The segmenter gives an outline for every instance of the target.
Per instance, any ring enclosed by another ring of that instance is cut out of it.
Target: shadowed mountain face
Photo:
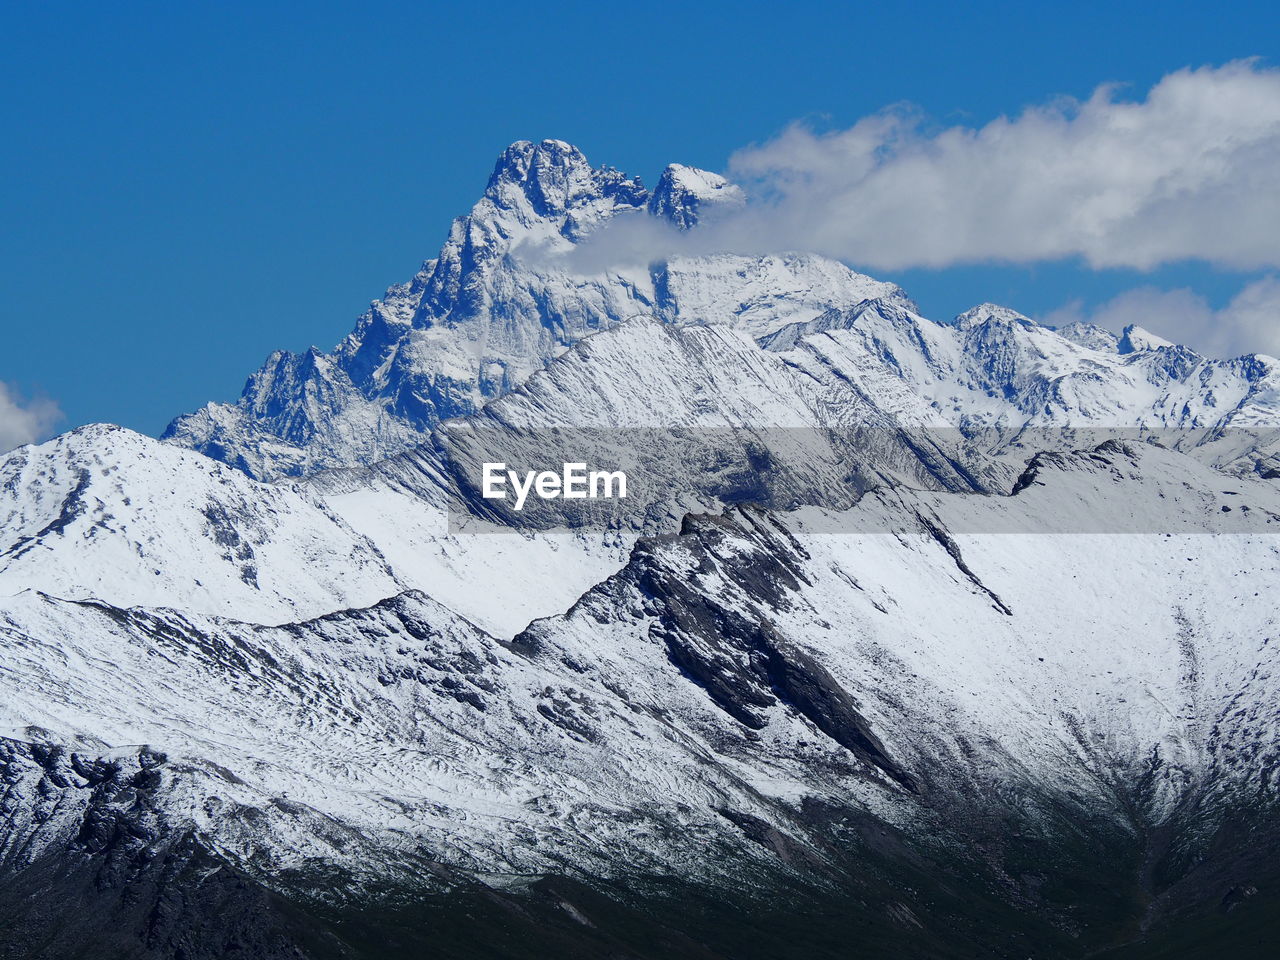
[[[515,144],[501,157],[482,199],[413,282],[389,292],[333,353],[272,357],[239,401],[176,420],[165,443],[97,425],[0,459],[0,958],[822,957],[1035,958],[1265,956],[1277,933],[1277,620],[1272,596],[1280,569],[1280,494],[1274,486],[1275,360],[1209,360],[1138,331],[1049,330],[1008,309],[985,304],[944,325],[922,318],[902,292],[818,257],[715,255],[581,277],[560,256],[621,217],[685,234],[745,201],[716,175],[673,165],[652,192],[557,141]],[[479,496],[473,473],[484,460],[559,460],[578,450],[625,459],[634,479],[626,513],[517,514]]]

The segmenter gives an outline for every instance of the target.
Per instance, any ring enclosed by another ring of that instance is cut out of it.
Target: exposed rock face
[[[740,208],[746,204],[745,195],[741,189],[719,175],[680,164],[672,164],[667,167],[654,190],[649,202],[649,208],[651,213],[668,221],[682,230],[688,230],[710,216]]]

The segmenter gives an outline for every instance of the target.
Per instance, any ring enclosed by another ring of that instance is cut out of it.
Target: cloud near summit
[[[1145,269],[1193,259],[1240,270],[1280,268],[1280,70],[1263,68],[1252,60],[1178,71],[1163,77],[1142,99],[1124,99],[1118,86],[1102,85],[1085,101],[1063,98],[981,126],[934,129],[918,111],[898,106],[867,117],[845,130],[822,133],[797,123],[771,141],[739,150],[731,158],[728,174],[747,190],[751,202],[682,236],[653,222],[617,221],[571,255],[578,269],[589,270],[672,255],[718,252],[757,253],[800,250],[825,254],[867,269],[942,268],[973,263],[1024,263],[1080,258],[1091,266]]]
[[[823,134],[795,124],[771,142],[737,151],[729,170],[757,199],[750,216],[781,245],[804,247],[872,268],[939,267],[989,261],[1020,263],[1078,257],[1095,267],[1149,268],[1190,258],[1238,269],[1280,267],[1280,71],[1242,60],[1217,68],[1186,69],[1167,75],[1140,100],[1123,100],[1116,86],[1100,86],[1086,102],[1064,99],[992,121],[981,128],[955,127],[930,132],[920,114],[900,107],[868,117],[846,130]]]
[[[0,380],[0,454],[19,446],[42,439],[62,418],[62,414],[56,403],[48,399],[38,398],[28,402],[24,401],[17,389]]]
[[[1166,290],[1147,285],[1130,290],[1088,310],[1078,302],[1070,303],[1038,319],[1052,326],[1060,326],[1077,321],[1089,322],[1117,332],[1132,323],[1142,326],[1164,337],[1189,346],[1209,356],[1228,357],[1254,352],[1280,357],[1280,277],[1266,276],[1246,285],[1230,302],[1215,310],[1204,297],[1189,288]]]

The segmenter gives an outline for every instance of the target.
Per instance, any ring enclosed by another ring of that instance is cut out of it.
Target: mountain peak
[[[1055,328],[1056,332],[1065,339],[1084,347],[1106,353],[1114,353],[1118,352],[1120,338],[1117,334],[1100,326],[1082,321],[1074,321],[1063,326]]]
[[[1117,353],[1126,354],[1160,349],[1175,346],[1172,342],[1158,336],[1135,324],[1130,324],[1124,328],[1117,349]]]
[[[957,316],[954,323],[960,330],[967,330],[988,322],[993,322],[1006,325],[1017,324],[1026,327],[1033,327],[1037,326],[1034,321],[1010,308],[987,302],[974,307]]]
[[[556,139],[547,139],[537,143],[527,140],[519,140],[512,143],[499,155],[488,184],[490,188],[502,182],[522,183],[537,177],[549,169],[557,167],[568,169],[572,168],[590,174],[590,165],[582,151],[567,142]]]
[[[650,212],[669,221],[682,230],[688,229],[697,223],[709,208],[734,208],[745,204],[745,195],[741,188],[717,174],[686,165],[673,163],[665,169],[649,201]]]
[[[647,198],[647,193],[638,179],[630,178],[611,168],[594,169],[581,150],[561,139],[545,139],[538,143],[525,140],[513,142],[498,158],[484,195],[500,207],[510,208],[528,204],[538,217],[555,217],[585,202],[602,198],[613,198],[623,205],[640,207]]]

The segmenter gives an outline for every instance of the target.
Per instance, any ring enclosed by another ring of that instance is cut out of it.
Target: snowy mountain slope
[[[119,607],[158,606],[274,624],[370,604],[408,589],[425,590],[499,634],[509,637],[535,618],[559,611],[626,561],[626,539],[562,535],[449,538],[443,490],[420,481],[411,490],[391,482],[391,465],[380,474],[381,481],[353,485],[331,475],[323,488],[261,483],[210,459],[116,427],[97,425],[79,429],[42,445],[19,448],[0,460],[0,609],[22,591],[37,590],[70,599],[98,599]]]
[[[92,430],[41,448],[34,466],[20,453],[7,460],[10,550],[0,563],[0,583],[8,593],[31,586],[68,597],[181,608],[271,623],[369,603],[407,588],[419,589],[500,636],[510,636],[534,618],[557,612],[621,565],[633,536],[600,533],[606,525],[641,532],[674,531],[685,512],[717,511],[726,503],[847,507],[866,488],[904,483],[918,489],[1008,491],[1036,449],[1068,448],[1110,434],[1100,425],[1155,423],[1153,396],[1172,408],[1170,384],[1152,388],[1150,375],[1168,349],[1102,357],[1006,311],[962,318],[957,325],[935,325],[889,299],[782,328],[759,343],[728,323],[686,327],[640,318],[585,338],[526,382],[470,418],[451,422],[416,450],[368,468],[324,471],[299,487],[259,484],[223,467],[123,431]],[[513,513],[479,498],[480,464],[498,459],[526,468],[580,461],[628,470],[633,486],[622,512],[567,513],[565,501]],[[1169,446],[1218,437],[1208,448],[1221,460],[1257,456],[1254,433],[1197,434],[1181,427],[1203,425],[1184,396],[1178,428],[1155,434]],[[1196,383],[1224,381],[1234,417],[1269,417],[1265,378],[1252,386],[1223,366],[1197,360]],[[571,534],[451,537],[450,520],[473,515],[528,531],[564,525],[587,528]],[[59,517],[80,511],[85,498],[96,506],[70,531]],[[1095,426],[1086,432],[1063,429],[1079,422]]]
[[[1208,359],[1135,327],[1116,334],[1080,323],[1057,332],[990,303],[943,324],[926,319],[898,288],[805,253],[670,258],[642,268],[583,275],[571,253],[615,220],[686,232],[742,203],[742,192],[715,175],[673,164],[652,191],[559,141],[514,144],[500,159],[483,197],[411,282],[388,291],[333,353],[274,354],[234,405],[214,404],[173,424],[163,444],[114,427],[88,427],[0,460],[0,943],[38,944],[46,957],[93,953],[95,931],[112,930],[122,955],[307,957],[492,956],[795,957],[865,955],[1085,957],[1144,936],[1181,947],[1185,930],[1265,916],[1280,898],[1274,588],[1280,556],[1280,404],[1273,358]],[[522,516],[477,494],[479,465],[496,458],[523,469],[577,460],[629,469],[633,491],[621,512],[540,507]]]
[[[1019,452],[1078,446],[1111,431],[1152,433],[1166,445],[1190,450],[1219,468],[1263,474],[1275,468],[1276,427],[1280,422],[1280,367],[1274,359],[1256,355],[1223,361],[1203,358],[1184,347],[1160,344],[1131,328],[1109,348],[1107,339],[1073,330],[1068,337],[1007,309],[988,304],[967,311],[952,324],[931,323],[897,300],[869,301],[845,311],[830,311],[802,325],[785,327],[761,339],[762,346],[779,353],[835,394],[835,407],[851,386],[903,421],[944,431],[951,428],[976,439],[989,452],[1011,442]]]
[[[506,394],[577,340],[638,316],[678,325],[728,324],[776,350],[791,349],[808,334],[850,329],[888,374],[901,378],[950,425],[967,431],[982,428],[1117,426],[1168,429],[1270,428],[1277,423],[1276,362],[1268,357],[1209,360],[1136,328],[1119,335],[1080,323],[1057,333],[1005,308],[985,303],[945,325],[923,319],[899,288],[855,273],[837,262],[810,255],[672,257],[644,267],[582,274],[562,255],[617,218],[655,217],[684,230],[696,229],[698,218],[742,203],[741,192],[712,173],[671,165],[651,195],[639,182],[608,168],[593,169],[580,151],[560,141],[519,142],[501,155],[480,202],[454,225],[440,255],[374,305],[333,353],[276,354],[250,379],[238,404],[214,404],[173,422],[165,437],[263,478],[304,475],[328,468],[367,465],[423,443],[425,432],[442,419],[475,412],[492,398]],[[1209,455],[1220,465],[1263,472],[1275,468],[1270,440],[1260,457],[1249,453],[1250,444],[1229,444]]]
[[[665,658],[699,683],[702,696],[767,737],[779,715],[797,711],[839,743],[833,706],[770,672],[773,657],[802,670],[806,654],[851,696],[862,719],[865,757],[891,780],[920,785],[939,775],[939,739],[957,735],[1000,745],[1037,784],[1107,792],[1113,785],[1083,776],[1081,763],[1101,774],[1104,759],[1120,782],[1135,782],[1154,750],[1180,752],[1176,763],[1165,754],[1164,775],[1178,777],[1178,765],[1217,763],[1181,771],[1189,777],[1234,777],[1274,791],[1273,775],[1218,745],[1184,755],[1189,743],[1218,723],[1218,737],[1249,727],[1264,751],[1274,750],[1270,638],[1279,620],[1264,586],[1276,577],[1280,543],[1271,535],[1212,536],[1226,502],[1268,514],[1266,530],[1280,531],[1280,498],[1270,484],[1242,480],[1215,496],[1204,496],[1214,472],[1178,454],[1147,446],[1112,443],[1093,453],[1044,456],[1025,487],[1009,498],[895,490],[873,491],[844,517],[809,508],[783,515],[746,510],[726,518],[691,518],[683,536],[644,541],[623,573],[589,593],[563,621],[540,621],[515,642],[581,665],[602,660],[600,676],[660,676]],[[1081,532],[1100,504],[1114,504],[1131,536]],[[1025,534],[1050,516],[1075,535]],[[620,605],[630,612],[618,629],[600,630],[598,624]],[[946,777],[966,768],[955,743],[947,748]],[[763,752],[771,758],[796,756],[794,743],[774,743]],[[972,523],[977,509],[1006,514],[1005,522]],[[1093,746],[1079,741],[1082,730],[1106,734]],[[723,647],[731,626],[739,630],[737,651]],[[680,698],[665,689],[653,700],[670,706]],[[1169,795],[1150,798],[1166,814],[1173,806]]]
[[[1250,823],[1253,848],[1274,849],[1276,614],[1265,589],[1280,569],[1280,547],[1270,535],[1211,536],[1226,498],[1280,514],[1271,485],[1245,480],[1212,502],[1199,495],[1216,474],[1175,452],[1116,444],[1097,455],[1048,456],[1016,496],[981,498],[991,509],[1040,515],[1049,507],[1119,498],[1134,513],[1180,522],[1172,534],[1070,536],[973,534],[949,530],[951,508],[967,517],[969,495],[881,491],[852,509],[874,515],[848,525],[894,531],[829,537],[830,512],[736,510],[723,517],[691,518],[680,533],[643,541],[620,573],[590,591],[568,614],[540,621],[506,645],[418,594],[300,624],[266,628],[169,611],[123,610],[26,594],[5,602],[0,707],[9,736],[74,752],[73,767],[160,754],[156,805],[219,862],[279,890],[338,871],[349,903],[371,895],[377,880],[408,884],[424,897],[469,881],[515,893],[539,876],[574,876],[625,902],[637,876],[672,878],[700,889],[737,888],[752,871],[765,890],[810,883],[863,897],[859,908],[910,942],[960,930],[973,957],[1008,930],[975,932],[994,915],[900,880],[921,856],[950,884],[977,883],[994,901],[1021,905],[1037,955],[1074,956],[1131,936],[1136,916],[1157,925],[1167,907],[1219,902],[1236,885],[1262,879],[1222,829]],[[1107,924],[1092,925],[1077,893],[1043,884],[1047,863],[1062,877],[1121,870],[1134,886]],[[6,816],[29,861],[79,829],[74,807],[63,830],[37,829],[33,792],[16,790]],[[669,903],[662,922],[689,929],[690,917]],[[39,778],[29,759],[5,767]]]
[[[333,353],[275,354],[249,380],[237,405],[212,404],[171,424],[165,438],[208,454],[259,477],[307,474],[319,469],[370,463],[420,443],[423,431],[442,419],[472,412],[490,398],[506,392],[582,336],[637,315],[658,316],[669,322],[715,322],[740,318],[754,330],[812,316],[829,307],[892,294],[897,287],[868,279],[833,261],[807,256],[693,258],[588,276],[574,274],[553,258],[616,217],[653,216],[688,229],[705,210],[737,202],[738,192],[715,175],[685,167],[669,167],[652,196],[638,182],[607,168],[592,169],[580,151],[560,141],[514,143],[499,159],[484,194],[468,216],[457,219],[443,248],[409,283],[394,287],[366,313]]]
[[[864,396],[845,390],[837,400],[814,392],[812,381],[780,357],[761,350],[747,334],[724,325],[681,328],[639,318],[584,340],[508,396],[493,401],[477,416],[445,424],[439,432],[452,463],[457,492],[464,500],[456,512],[478,514],[524,530],[557,524],[624,527],[647,532],[675,530],[685,512],[715,510],[728,503],[849,505],[869,485],[888,482],[943,489],[1003,489],[1013,482],[1002,469],[990,472],[982,462],[961,463],[951,438],[936,439],[923,431],[909,432]],[[551,468],[573,461],[626,471],[629,487],[626,503],[546,501],[527,504],[518,515],[506,504],[480,499],[481,465],[494,459],[523,467]]]
[[[374,547],[336,518],[291,489],[257,483],[223,464],[117,427],[99,425],[82,428],[41,445],[20,448],[0,460],[0,596],[32,588],[74,598],[101,597],[119,605],[170,605],[278,622],[349,606],[366,605],[405,588]]]
[[[424,446],[366,468],[324,471],[307,479],[305,489],[324,509],[373,543],[401,579],[497,637],[509,638],[535,619],[566,610],[587,589],[618,570],[624,564],[637,535],[598,528],[561,532],[520,531],[469,518],[468,535],[458,536],[450,521],[464,515],[446,471],[447,461],[436,446]]]

